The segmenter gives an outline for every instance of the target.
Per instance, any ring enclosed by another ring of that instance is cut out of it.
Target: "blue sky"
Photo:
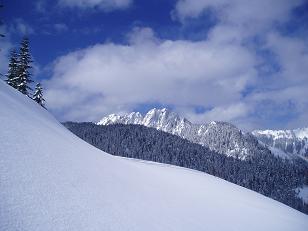
[[[0,59],[4,63],[10,48],[18,46],[20,39],[26,34],[30,39],[32,53],[35,61],[34,78],[43,83],[48,108],[59,120],[95,121],[110,113],[122,113],[138,110],[143,112],[152,107],[169,107],[191,120],[199,123],[214,120],[222,120],[231,122],[246,130],[262,128],[291,128],[307,126],[308,100],[308,2],[303,0],[262,0],[254,2],[239,0],[146,0],[27,0],[2,1],[5,7],[1,14],[6,25],[0,29],[8,36],[0,42],[3,50]],[[0,70],[4,73],[6,69],[3,64]]]
[[[203,18],[206,23],[191,19],[189,26],[182,25],[179,21],[172,20],[170,13],[174,8],[176,4],[177,0],[141,0],[135,1],[128,9],[110,10],[105,11],[94,7],[81,10],[75,7],[62,7],[53,0],[23,1],[13,0],[11,1],[4,1],[6,10],[2,13],[5,20],[14,32],[10,34],[13,42],[18,43],[22,34],[26,33],[31,38],[33,55],[37,58],[41,65],[45,65],[52,61],[57,57],[70,51],[83,48],[93,44],[109,41],[120,43],[127,43],[126,35],[135,27],[151,27],[161,39],[183,39],[198,40],[203,39],[208,28],[214,25],[216,18],[209,16]],[[26,30],[18,29],[18,24],[24,24]],[[44,52],[46,48],[46,43],[48,46],[48,55]]]
[[[6,22],[13,27],[19,27],[15,24],[21,23],[28,27],[28,34],[32,42],[32,50],[33,54],[44,66],[60,55],[70,51],[86,47],[92,44],[108,41],[112,41],[121,43],[125,43],[125,36],[135,25],[155,27],[162,30],[162,34],[168,32],[163,32],[164,28],[159,26],[164,24],[164,27],[169,27],[176,28],[177,23],[172,21],[169,14],[176,1],[139,1],[133,6],[128,9],[108,11],[106,12],[99,9],[90,8],[81,10],[77,8],[62,8],[53,1],[22,1],[14,0],[5,2],[5,10],[3,14]],[[13,43],[18,43],[23,32],[16,29],[18,33],[11,33]],[[166,2],[165,7],[159,14],[151,13],[151,10],[158,11],[163,2]],[[48,46],[48,55],[46,55],[46,43]]]

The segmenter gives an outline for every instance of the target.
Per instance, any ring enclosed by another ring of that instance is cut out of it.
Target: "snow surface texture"
[[[182,118],[177,114],[164,108],[165,109],[158,109],[154,108],[148,112],[144,117],[138,112],[133,112],[123,116],[112,114],[103,118],[97,123],[98,125],[121,124],[137,124],[158,129],[172,134],[177,135],[190,141],[196,143],[209,147],[210,149],[229,156],[239,157],[240,159],[244,159],[249,156],[264,150],[264,147],[259,144],[256,138],[249,133],[244,133],[232,124],[225,122],[212,122],[205,124],[193,124],[185,118]]]
[[[0,81],[0,219],[0,231],[6,231],[21,230],[25,231],[98,230],[119,231],[128,230],[137,231],[152,230],[163,231],[238,230],[258,230],[300,231],[308,229],[308,216],[278,202],[251,191],[206,174],[191,170],[160,164],[156,164],[121,158],[109,155],[89,145],[72,134],[53,118],[48,112],[31,100]]]
[[[270,147],[273,153],[280,155],[282,151],[284,154],[292,157],[298,155],[308,160],[308,128],[299,128],[301,129],[289,130],[259,130],[253,131],[253,135],[254,135],[263,143]]]

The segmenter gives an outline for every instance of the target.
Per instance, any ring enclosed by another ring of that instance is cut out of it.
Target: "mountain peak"
[[[197,143],[210,148],[210,149],[226,155],[239,157],[243,159],[256,152],[257,149],[260,149],[258,142],[247,134],[243,134],[237,127],[232,124],[226,122],[214,121],[202,124],[194,124],[185,118],[166,108],[158,109],[157,107],[150,110],[143,116],[138,112],[134,112],[123,116],[111,115],[103,118],[96,124],[100,125],[117,124],[115,123],[127,124],[137,124],[158,129],[172,134],[177,135],[194,143]]]
[[[148,116],[157,115],[157,116],[165,114],[166,115],[172,114],[170,113],[177,114],[175,113],[170,110],[166,108],[159,109],[157,108],[152,108],[154,109],[150,109],[146,114],[145,117]]]

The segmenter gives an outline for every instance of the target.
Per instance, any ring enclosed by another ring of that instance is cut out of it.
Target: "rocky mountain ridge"
[[[258,140],[268,146],[273,152],[278,151],[290,156],[298,155],[307,159],[308,157],[308,128],[302,128],[291,130],[256,130],[251,133],[258,138]]]
[[[147,112],[144,116],[138,112],[134,112],[124,115],[120,115],[112,114],[101,119],[96,125],[125,124],[137,124],[158,129],[172,134],[177,135],[190,141],[196,143],[209,147],[210,149],[229,156],[237,157],[241,159],[245,159],[251,155],[256,153],[269,151],[264,146],[259,144],[258,140],[250,133],[243,132],[235,126],[229,123],[213,121],[209,123],[201,124],[195,124],[173,112],[165,108],[159,109],[154,108]]]

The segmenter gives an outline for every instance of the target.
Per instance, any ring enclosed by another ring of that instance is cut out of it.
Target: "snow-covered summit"
[[[294,129],[293,131],[297,138],[301,139],[305,139],[306,137],[308,140],[308,127],[304,127],[306,128],[302,128]]]
[[[97,123],[98,125],[121,124],[137,124],[158,129],[181,137],[189,140],[192,142],[200,144],[208,147],[212,150],[231,156],[236,156],[244,160],[248,156],[260,151],[263,147],[260,146],[255,138],[250,133],[244,133],[235,126],[226,122],[213,121],[209,123],[201,124],[195,124],[173,112],[165,108],[159,109],[154,108],[149,111],[143,116],[139,112],[135,112],[121,116],[113,114],[103,118]],[[137,116],[131,116],[133,115],[139,115]]]
[[[155,126],[163,128],[164,126],[168,126],[172,123],[176,123],[176,122],[181,120],[181,118],[175,113],[165,108],[161,109],[158,109],[154,108],[150,110],[143,116],[140,112],[133,112],[128,114],[122,115],[111,114],[101,119],[97,124],[100,125],[105,125],[117,123],[126,124],[141,124],[147,126]]]
[[[271,148],[274,148],[279,150],[283,152],[288,155],[293,155],[291,156],[298,155],[308,157],[308,127],[306,128],[302,128],[291,130],[256,130],[252,132],[261,142],[267,145]]]
[[[308,138],[308,128],[298,128],[300,129],[288,130],[257,130],[253,131],[253,134],[258,135],[263,135],[271,138],[275,140],[282,139],[292,139],[296,138],[299,139],[303,139]]]
[[[191,170],[171,166],[115,157],[101,151],[81,140],[67,130],[44,109],[27,97],[21,94],[0,81],[0,226],[1,231],[21,230],[26,231],[55,230],[59,231],[70,230],[85,230],[98,231],[103,230],[118,231],[122,230],[141,231],[147,230],[152,231],[166,230],[171,231],[190,231],[210,230],[223,231],[233,229],[240,231],[249,230],[253,231],[266,230],[301,231],[308,227],[308,220],[306,215],[276,201],[244,188],[206,174]]]

